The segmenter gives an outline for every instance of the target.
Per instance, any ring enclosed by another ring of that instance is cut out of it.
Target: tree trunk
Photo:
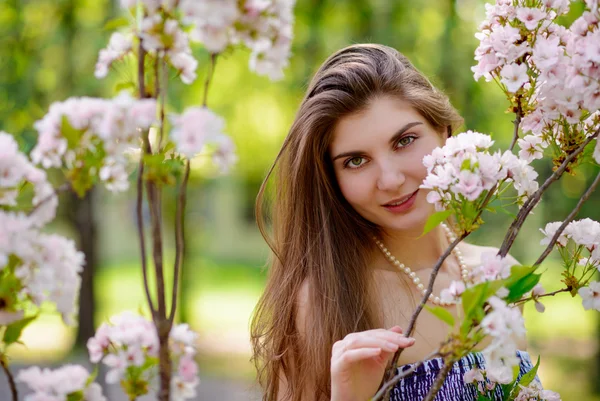
[[[96,189],[91,189],[82,200],[74,193],[69,193],[69,205],[68,218],[72,225],[76,228],[78,235],[78,242],[79,248],[85,255],[86,262],[81,277],[82,279],[79,300],[79,305],[78,326],[76,340],[76,347],[85,347],[88,338],[94,336],[94,323],[95,299],[93,281],[94,275],[97,265],[97,250],[96,246],[97,236],[96,237],[97,228],[95,218],[95,204],[94,200]]]

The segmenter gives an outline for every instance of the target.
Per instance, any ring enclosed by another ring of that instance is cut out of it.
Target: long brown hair
[[[371,281],[367,265],[374,249],[371,235],[380,233],[377,226],[360,216],[343,197],[337,184],[328,151],[335,125],[341,118],[365,109],[375,97],[386,95],[396,96],[408,102],[437,130],[450,132],[462,123],[462,119],[443,94],[399,52],[384,45],[360,44],[343,48],[328,58],[316,73],[300,106],[293,124],[272,167],[262,185],[257,198],[256,212],[259,229],[273,252],[266,288],[255,310],[251,326],[251,336],[256,366],[265,401],[275,401],[278,396],[280,374],[286,377],[288,391],[286,399],[297,401],[302,398],[301,391],[314,391],[306,387],[308,382],[314,388],[315,400],[330,399],[330,358],[333,343],[351,333],[380,327],[378,315],[374,309],[369,290]],[[299,336],[297,325],[298,294],[304,282],[308,283],[310,304],[305,335]],[[268,235],[263,207],[267,183],[275,170],[277,177],[272,208],[272,238]]]

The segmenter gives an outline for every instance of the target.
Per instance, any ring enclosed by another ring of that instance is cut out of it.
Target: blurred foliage
[[[248,53],[240,50],[219,56],[209,95],[209,107],[226,118],[226,132],[232,135],[237,145],[240,160],[233,173],[233,181],[243,189],[239,194],[247,226],[253,220],[253,203],[259,186],[293,120],[295,112],[313,73],[329,54],[351,43],[376,42],[395,47],[403,53],[439,87],[447,93],[466,121],[464,128],[492,134],[498,146],[507,147],[512,136],[512,115],[505,112],[509,104],[494,83],[475,82],[470,71],[477,42],[473,34],[485,16],[484,0],[423,0],[418,2],[378,0],[299,0],[297,4],[292,57],[283,82],[273,83],[248,71]],[[104,81],[95,79],[93,73],[98,51],[105,47],[111,32],[103,28],[106,22],[121,12],[117,0],[2,0],[0,8],[0,129],[16,135],[24,149],[29,150],[35,142],[33,123],[44,115],[51,103],[72,96],[114,96],[117,83],[133,78],[132,66],[122,62]],[[585,318],[572,311],[582,309],[577,299],[565,306],[566,297],[548,301],[548,314],[533,316],[527,324],[535,349],[557,354],[543,359],[540,375],[550,378],[549,387],[558,391],[569,389],[562,399],[591,399],[586,384],[587,376],[595,374],[593,359],[597,344],[594,334],[597,318],[587,313]],[[539,228],[545,222],[566,217],[598,170],[597,166],[586,164],[574,175],[565,177],[551,189],[524,228],[511,253],[524,263],[531,263],[541,250]],[[192,279],[183,282],[196,300],[198,291],[233,310],[241,310],[239,304],[253,305],[262,283],[258,269],[250,269],[254,278],[247,276],[243,269],[222,269],[221,287],[212,278],[205,281],[215,288],[202,287]],[[100,289],[98,319],[104,319],[116,306],[122,307],[132,300],[122,300],[123,295],[133,296],[141,288],[135,268],[114,267],[99,272],[96,284]],[[211,217],[213,209],[207,207],[200,212],[194,211],[194,204],[203,202],[204,192],[213,187],[215,174],[206,161],[195,159],[190,192],[197,194],[191,197],[188,230],[194,241],[190,248],[197,253],[204,238],[212,234],[200,230]],[[168,112],[180,112],[187,106],[200,104],[208,63],[208,54],[198,47],[194,51],[200,63],[197,81],[188,87],[176,79],[169,80]],[[477,243],[497,243],[510,221],[510,216],[499,214],[485,216],[487,223],[472,239]],[[598,196],[594,195],[583,208],[581,215],[599,219]],[[543,160],[535,163],[541,181],[551,173],[551,165]],[[195,314],[220,311],[188,299]],[[578,366],[577,375],[565,380],[567,373],[563,366]],[[545,330],[548,319],[557,319],[560,326],[551,332]],[[125,230],[116,237],[121,243],[134,242]],[[173,206],[165,195],[166,218],[172,218]],[[199,266],[192,262],[193,278],[203,280]],[[211,323],[212,316],[200,324],[207,329],[228,323]],[[234,331],[245,330],[247,320],[233,324]],[[567,25],[578,13],[576,4],[574,10],[563,22]],[[122,216],[132,217],[132,209],[123,206]],[[560,344],[547,350],[542,344]],[[550,259],[548,269],[558,269]],[[243,278],[238,281],[231,276],[232,272]],[[59,220],[53,227],[65,227]],[[136,296],[133,307],[143,298]],[[559,349],[579,351],[560,353]],[[244,298],[233,294],[252,294]]]

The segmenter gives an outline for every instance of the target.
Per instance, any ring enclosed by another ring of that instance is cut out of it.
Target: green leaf
[[[69,149],[74,149],[78,147],[80,141],[83,134],[83,130],[78,130],[72,127],[68,120],[68,118],[63,114],[61,124],[61,133],[63,137],[67,140],[67,144]]]
[[[511,276],[505,280],[504,286],[509,290],[509,294],[505,301],[510,302],[515,302],[522,298],[523,295],[533,289],[540,279],[541,275],[533,273],[537,270],[537,266],[531,266],[515,265],[511,267]]]
[[[436,212],[429,217],[424,227],[424,230],[421,236],[425,235],[437,226],[448,218],[452,214],[452,210],[446,210],[444,211]]]
[[[36,318],[37,318],[37,314],[13,323],[7,326],[4,336],[3,341],[7,346],[13,343],[17,342],[24,328]]]
[[[534,380],[538,370],[540,362],[540,358],[539,355],[535,366],[528,372],[524,374],[521,378],[518,383],[519,384],[523,386],[529,386],[533,380]]]
[[[98,366],[97,364],[96,364],[93,371],[92,372],[89,376],[87,380],[85,385],[86,387],[93,383],[97,377],[99,371]]]
[[[123,90],[132,90],[136,89],[136,84],[132,81],[123,81],[125,82],[120,82],[115,85],[114,90],[115,92],[119,92]]]
[[[509,303],[515,302],[521,299],[524,294],[530,291],[537,285],[540,280],[541,276],[540,274],[533,274],[523,278],[517,282],[509,288],[509,294],[506,300]]]
[[[74,392],[72,393],[67,396],[67,401],[83,401],[84,399],[84,394],[82,390],[78,390],[80,391]]]
[[[481,321],[484,317],[483,306],[487,299],[494,294],[503,286],[504,282],[503,280],[498,280],[494,281],[484,282],[467,289],[461,296],[465,318],[461,327],[461,334],[466,335],[469,331],[471,327]]]
[[[441,320],[448,324],[451,328],[452,327],[454,326],[455,322],[454,316],[446,309],[439,306],[431,307],[425,305],[425,308],[430,312]]]
[[[506,286],[510,286],[512,283],[517,281],[535,272],[538,266],[534,266],[518,265],[518,264],[511,267],[511,274],[507,281]]]
[[[509,399],[510,396],[515,384],[516,383],[512,382],[507,384],[502,384],[501,386],[503,397],[503,399]]]
[[[130,22],[128,18],[124,17],[117,17],[107,21],[103,28],[103,30],[108,30],[106,31],[115,30],[130,25]]]

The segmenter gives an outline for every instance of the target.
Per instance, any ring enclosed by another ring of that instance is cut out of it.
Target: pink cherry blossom
[[[460,296],[466,289],[464,283],[461,281],[452,281],[449,287],[441,291],[440,296],[443,302],[456,302]]]
[[[523,138],[516,141],[521,149],[519,153],[519,157],[529,162],[534,160],[543,158],[543,149],[544,145],[545,145],[540,137],[533,135],[528,135]]]
[[[472,383],[475,381],[484,381],[484,378],[482,374],[481,370],[480,370],[476,368],[472,368],[472,369],[465,373],[463,377],[463,381],[466,383]]]
[[[16,378],[16,382],[22,382],[35,392],[26,396],[24,400],[59,400],[64,401],[68,397],[82,391],[90,396],[85,401],[106,401],[106,399],[102,394],[101,387],[95,383],[87,384],[89,373],[85,368],[79,365],[71,365],[69,364],[53,370],[47,368],[41,369],[36,366],[20,370]]]
[[[96,78],[105,78],[112,63],[123,58],[132,48],[132,35],[125,35],[119,32],[114,32],[109,41],[107,48],[100,51],[97,64],[96,65],[95,74]]]
[[[202,150],[205,144],[214,140],[221,135],[224,127],[224,120],[213,112],[206,108],[190,107],[180,116],[172,116],[173,125],[173,129],[171,133],[173,140],[176,144],[176,148],[178,152],[184,154],[186,157],[191,158]]]
[[[529,78],[527,74],[528,69],[526,64],[508,64],[503,67],[500,73],[501,78],[502,76],[501,82],[506,85],[508,91],[514,93],[518,91],[525,83],[529,81]]]
[[[537,27],[539,22],[546,17],[546,13],[538,8],[517,7],[516,11],[516,15],[517,19],[524,23],[527,29],[533,30]]]
[[[578,290],[578,294],[582,297],[582,303],[585,310],[596,309],[594,310],[600,311],[600,282],[595,281],[589,283],[588,287],[583,287]]]
[[[198,367],[192,356],[188,355],[184,355],[179,362],[178,373],[185,382],[193,382],[197,379],[198,371]]]

